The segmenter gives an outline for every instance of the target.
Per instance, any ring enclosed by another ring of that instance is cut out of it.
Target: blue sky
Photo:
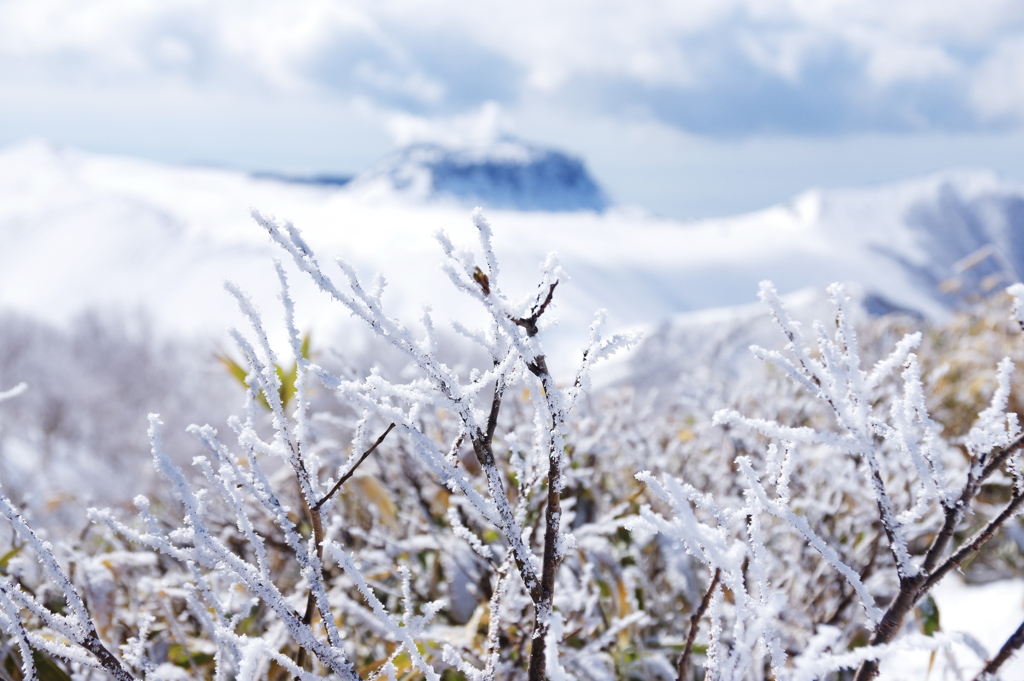
[[[1017,0],[633,0],[492,1],[408,0],[274,2],[266,0],[0,0],[0,145],[40,136],[80,147],[176,162],[204,162],[248,169],[357,172],[400,142],[426,138],[460,140],[505,131],[581,154],[616,199],[680,217],[733,213],[780,201],[808,186],[838,186],[888,181],[954,166],[987,167],[1024,181],[1024,4]]]

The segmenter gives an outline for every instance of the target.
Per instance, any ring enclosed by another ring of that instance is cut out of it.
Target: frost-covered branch
[[[492,244],[492,228],[479,210],[472,217],[479,239],[482,267],[470,250],[457,248],[444,233],[437,236],[446,259],[444,269],[455,288],[481,303],[488,316],[488,327],[476,331],[456,324],[456,330],[482,345],[491,356],[492,365],[473,375],[467,384],[436,357],[437,337],[429,310],[423,312],[424,339],[420,340],[398,320],[388,317],[381,305],[382,280],[371,290],[366,290],[351,265],[338,261],[346,286],[341,286],[325,273],[297,229],[254,213],[255,219],[322,291],[367,323],[373,332],[412,361],[422,378],[402,386],[374,375],[361,382],[329,379],[322,382],[361,409],[398,425],[414,444],[415,451],[450,490],[461,492],[476,513],[498,526],[536,611],[528,674],[532,680],[542,679],[552,663],[545,658],[559,564],[572,540],[561,531],[561,498],[564,487],[565,426],[569,408],[587,384],[591,365],[632,341],[627,335],[603,340],[596,323],[572,389],[566,393],[556,384],[538,339],[547,310],[551,307],[561,272],[554,257],[547,258],[534,298],[524,306],[510,302],[502,291],[497,260]],[[494,445],[502,403],[509,385],[521,381],[532,387],[537,454],[547,462],[547,475],[520,489],[521,503],[546,481],[542,554],[537,557],[527,541],[531,533],[522,524],[523,510],[514,510]],[[453,457],[440,450],[435,440],[422,432],[415,416],[426,403],[450,410],[461,422],[454,452],[465,438],[472,447],[486,483],[486,497],[482,497],[464,473],[455,467]],[[263,370],[273,362],[257,365],[257,380],[266,373],[266,388],[274,389],[272,377]],[[482,556],[492,552],[489,547],[473,545]],[[311,365],[308,371],[322,377],[325,372]],[[321,502],[310,503],[315,517]],[[235,294],[244,308],[245,297]],[[258,339],[264,337],[254,322]]]
[[[660,483],[647,473],[637,476],[673,510],[670,519],[643,508],[635,528],[658,532],[677,541],[712,570],[721,570],[723,585],[734,594],[733,634],[726,644],[723,629],[712,626],[708,668],[714,679],[744,678],[742,669],[756,669],[756,650],[772,652],[774,639],[770,625],[745,638],[740,621],[753,631],[765,617],[759,603],[769,603],[772,562],[767,554],[761,515],[765,512],[799,535],[830,569],[845,580],[861,605],[871,631],[868,654],[853,656],[840,664],[858,668],[857,681],[867,681],[877,676],[879,659],[893,646],[907,616],[944,575],[977,553],[1024,505],[1016,462],[1024,442],[1016,415],[1008,410],[1012,362],[1007,358],[999,364],[993,398],[962,442],[970,457],[961,489],[949,488],[952,443],[944,441],[926,406],[920,366],[914,351],[921,345],[921,334],[909,334],[868,372],[863,367],[843,288],[836,285],[828,289],[836,315],[831,334],[821,323],[814,324],[815,349],[807,345],[799,324],[790,317],[770,284],[763,283],[760,294],[787,341],[786,353],[752,347],[755,355],[780,369],[786,378],[828,409],[831,426],[783,423],[778,420],[748,417],[730,409],[715,414],[717,424],[751,431],[771,441],[762,471],[748,455],[735,457],[743,492],[732,508],[667,475]],[[864,576],[874,570],[875,551],[861,567],[850,561],[858,555],[845,537],[827,541],[812,525],[818,501],[792,492],[796,484],[807,494],[819,469],[845,461],[863,478],[864,486],[856,490],[833,475],[830,480],[853,505],[842,512],[864,514],[856,499],[866,491],[875,508],[875,516],[843,518],[853,528],[880,525],[899,587],[882,610]],[[948,548],[984,481],[1006,467],[1013,475],[1014,485],[1010,500],[972,536],[949,554]],[[813,645],[794,661],[793,670],[816,668]],[[709,607],[713,624],[723,620],[723,605],[713,599]],[[790,678],[792,672],[771,657],[775,678]],[[1016,287],[1016,316],[1022,316],[1024,288]],[[748,583],[757,587],[759,599],[746,591]],[[843,658],[832,656],[830,666]],[[777,442],[786,450],[781,458]],[[773,579],[795,579],[783,574]]]
[[[15,532],[33,551],[51,584],[57,588],[70,611],[67,615],[53,613],[8,578],[0,579],[0,608],[4,612],[0,622],[7,633],[18,641],[22,657],[23,672],[26,678],[35,678],[35,672],[29,648],[34,648],[52,655],[103,669],[120,681],[131,681],[135,678],[101,641],[95,625],[79,593],[52,553],[50,544],[40,539],[5,495],[0,495],[0,511],[10,522]],[[50,640],[45,636],[28,632],[23,624],[20,612],[22,608],[27,609],[42,620],[47,627],[66,639],[71,644]]]
[[[677,667],[678,671],[678,681],[687,681],[689,674],[690,661],[700,621],[707,611],[719,582],[721,575],[721,568],[716,568],[704,597],[690,619],[690,628],[683,651],[679,658]]]

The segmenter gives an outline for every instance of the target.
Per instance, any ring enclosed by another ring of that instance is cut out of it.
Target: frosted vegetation
[[[743,378],[680,380],[669,390],[624,383],[592,391],[591,367],[637,339],[603,334],[599,312],[577,367],[550,369],[542,344],[563,275],[553,255],[542,265],[536,289],[519,299],[504,290],[488,222],[474,213],[479,243],[459,247],[439,233],[440,256],[456,293],[478,301],[485,325],[453,324],[463,343],[453,353],[426,308],[415,327],[391,317],[382,304],[383,278],[365,281],[345,262],[321,265],[294,226],[254,215],[290,262],[277,265],[280,314],[263,316],[244,292],[228,284],[248,326],[230,333],[246,390],[237,416],[221,415],[228,374],[196,368],[193,348],[148,337],[141,326],[91,316],[63,333],[12,315],[1,320],[5,452],[4,475],[8,551],[0,557],[0,623],[4,632],[0,676],[11,679],[279,679],[331,676],[343,679],[870,679],[907,649],[932,651],[936,674],[991,676],[1023,640],[973,641],[955,633],[957,623],[941,620],[930,590],[954,570],[980,581],[1021,574],[1017,513],[1024,500],[1013,362],[1023,354],[1024,286],[933,329],[910,317],[889,317],[855,328],[844,289],[830,288],[834,316],[806,330],[794,322],[769,283],[760,295],[780,331],[776,347],[752,349],[764,364]],[[379,346],[367,363],[307,346],[295,323],[287,269],[313,282],[342,309],[362,320]],[[162,411],[147,423],[154,477],[136,468],[146,431],[125,404]],[[112,507],[80,511],[88,500],[53,496],[78,484]],[[128,507],[110,487],[134,484],[141,492]],[[969,669],[949,652],[957,644],[977,651]],[[274,348],[267,325],[283,324],[289,344]]]

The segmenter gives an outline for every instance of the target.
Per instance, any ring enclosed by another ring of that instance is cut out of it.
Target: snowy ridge
[[[163,328],[221,339],[225,325],[237,322],[233,304],[221,288],[224,279],[234,280],[272,313],[276,294],[271,258],[279,256],[249,215],[252,208],[295,223],[327,262],[342,255],[367,279],[379,271],[390,281],[384,300],[391,314],[413,321],[424,303],[432,305],[439,320],[477,310],[472,301],[456,295],[436,265],[442,253],[432,235],[441,228],[460,241],[472,236],[468,209],[445,202],[385,201],[365,193],[366,179],[344,187],[305,185],[253,177],[244,172],[174,166],[92,154],[33,141],[0,152],[0,303],[58,322],[93,305],[148,309]],[[773,279],[782,294],[809,287],[821,290],[833,281],[858,283],[871,312],[899,308],[938,319],[969,294],[1002,287],[1024,270],[1024,187],[983,172],[959,171],[876,188],[806,192],[789,203],[746,215],[687,223],[654,217],[633,209],[611,208],[602,213],[489,210],[495,245],[510,294],[523,295],[536,285],[538,265],[550,251],[558,252],[568,277],[558,289],[553,313],[561,323],[550,330],[548,347],[568,360],[582,344],[594,310],[606,307],[612,328],[641,325],[650,329],[677,314],[753,303],[760,280]],[[308,328],[332,329],[349,322],[330,312],[325,300],[298,285],[299,323]],[[510,145],[508,155],[527,152]]]
[[[810,212],[835,243],[861,250],[898,264],[924,289],[930,289],[936,298],[948,304],[967,294],[984,293],[1017,281],[1024,270],[1024,188],[1017,184],[1005,182],[990,172],[958,170],[872,189],[805,193],[793,202],[795,212]]]
[[[713,378],[733,383],[738,391],[743,391],[746,377],[759,375],[756,369],[764,362],[749,351],[751,346],[774,347],[780,345],[777,326],[765,304],[758,302],[729,307],[708,309],[674,315],[649,330],[641,346],[629,357],[628,368],[620,369],[618,378],[624,378],[638,385],[701,389],[703,378]],[[807,287],[786,295],[783,301],[788,313],[806,329],[811,329],[815,320],[829,320],[835,315],[825,290],[819,287]],[[855,326],[871,317],[892,313],[903,314],[911,319],[921,317],[913,311],[899,308],[883,298],[868,292],[860,284],[848,284],[845,292],[850,297],[848,311]],[[680,381],[680,376],[687,376],[688,380]]]

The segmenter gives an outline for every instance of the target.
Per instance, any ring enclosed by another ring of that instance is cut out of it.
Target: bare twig
[[[1014,653],[1024,645],[1024,622],[1018,628],[1006,641],[996,656],[991,659],[975,678],[975,681],[982,681],[993,678],[993,676],[1003,664],[1012,657]]]
[[[931,573],[953,535],[968,506],[973,499],[979,489],[981,484],[997,470],[1014,454],[1024,446],[1024,434],[1009,445],[1001,449],[985,463],[980,473],[976,474],[973,466],[969,475],[968,480],[956,501],[946,506],[944,523],[927,553],[922,568],[924,572]]]
[[[1024,446],[1024,433],[1015,440],[1015,441],[1003,448],[992,457],[985,466],[979,478],[979,482],[983,481],[1002,466],[1010,457]]]
[[[561,426],[560,420],[564,415],[553,400],[557,388],[547,366],[545,355],[537,355],[527,363],[528,370],[540,379],[548,403],[552,421],[550,425],[548,485],[545,512],[545,529],[541,579],[536,589],[531,590],[536,612],[536,623],[532,638],[531,654],[528,675],[529,681],[544,681],[546,673],[546,636],[549,630],[555,583],[555,576],[560,560],[557,546],[561,515],[560,499],[561,495],[562,457],[557,444],[558,433]],[[528,318],[512,318],[512,322],[526,330],[528,337],[535,337],[539,331],[538,322],[550,304],[558,282],[554,281],[549,287],[543,301],[539,299]]]
[[[364,452],[356,462],[318,502],[308,509],[318,559],[322,560],[322,544],[324,537],[322,518],[320,511],[321,507],[329,500],[354,473],[361,463],[380,445],[395,426],[395,423],[391,423],[372,445]],[[310,589],[302,621],[305,626],[311,625],[316,605],[313,591]],[[305,648],[300,646],[295,658],[297,666],[301,668],[305,661]]]
[[[874,631],[870,644],[879,645],[891,642],[898,633],[905,618],[924,595],[928,593],[948,572],[979,551],[1003,525],[1019,511],[1024,503],[1024,495],[1015,493],[1006,507],[979,532],[940,564],[939,560],[970,504],[974,499],[983,482],[1024,446],[1024,436],[1020,436],[1010,444],[1001,448],[987,461],[979,462],[983,466],[979,472],[973,467],[963,488],[956,501],[945,506],[945,517],[943,525],[926,553],[921,572],[916,577],[900,581],[900,590]],[[870,681],[878,676],[878,660],[866,660],[858,670],[854,681]]]
[[[134,681],[134,678],[121,662],[104,646],[95,630],[96,629],[87,630],[87,637],[80,643],[84,648],[94,655],[104,669],[114,677],[118,681]]]
[[[505,499],[505,504],[499,504],[499,513],[502,513],[503,529],[511,542],[516,540],[515,535],[509,536],[509,528],[515,527],[515,521],[510,508],[507,503],[507,498],[494,454],[492,438],[480,429],[470,434],[471,442],[476,456],[483,469],[492,499],[498,500]],[[533,601],[536,603],[539,598],[539,582],[534,568],[527,556],[526,550],[520,537],[520,551],[513,544],[513,554],[514,560]],[[492,403],[492,414],[497,415],[496,407],[500,405],[500,397]]]
[[[546,637],[550,624],[550,618],[555,585],[555,576],[560,560],[557,550],[557,540],[560,529],[561,510],[560,506],[561,486],[561,452],[549,451],[549,460],[547,500],[545,511],[545,529],[541,579],[538,597],[535,601],[536,621],[532,645],[528,677],[530,681],[544,681],[546,670]],[[551,375],[545,374],[548,380],[543,380],[546,391],[550,392],[553,386],[548,384]],[[552,424],[552,441],[555,437],[556,424]]]
[[[930,574],[922,589],[926,592],[932,588],[951,569],[958,566],[983,547],[1006,521],[1013,517],[1020,509],[1024,501],[1024,495],[1014,494],[1007,506],[980,531]]]
[[[384,441],[386,437],[395,426],[395,423],[391,423],[373,444],[363,453],[359,459],[315,505],[309,510],[318,511],[327,502],[354,473],[361,463]]]
[[[718,585],[721,574],[721,569],[717,568],[713,576],[711,582],[699,606],[690,619],[690,629],[684,649],[678,661],[678,681],[685,681],[688,673],[692,651],[698,630],[699,623],[709,606],[714,592]]]
[[[537,322],[546,310],[552,300],[554,291],[559,282],[555,281],[550,286],[545,299],[533,308],[530,317],[520,318],[513,318],[512,321],[517,325],[526,329],[529,337],[537,336],[538,330]]]

